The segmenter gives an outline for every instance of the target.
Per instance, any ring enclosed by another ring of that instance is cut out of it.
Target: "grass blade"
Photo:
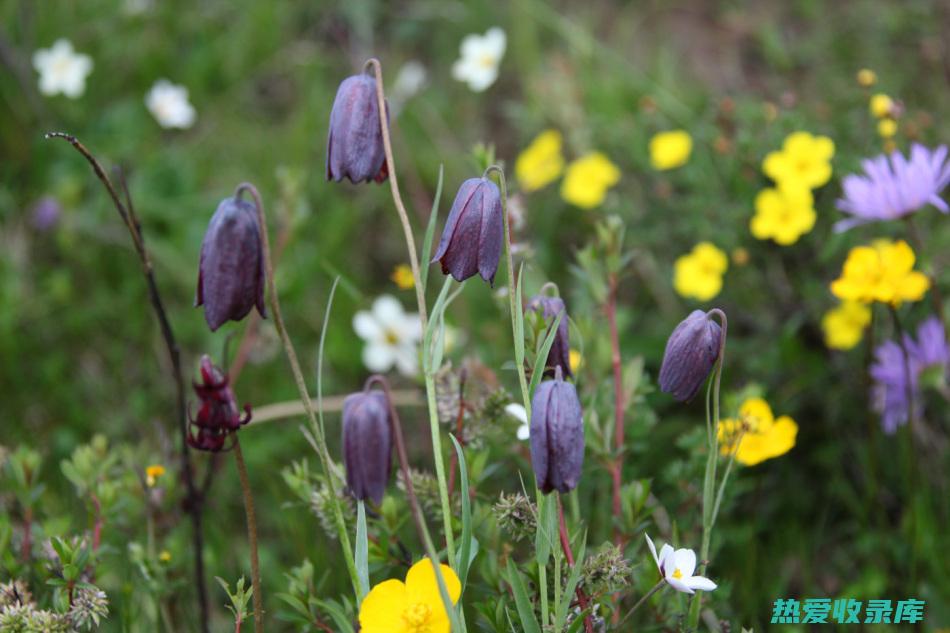
[[[423,292],[424,293],[427,287],[427,279],[430,266],[429,259],[431,252],[438,215],[438,210],[440,203],[443,184],[443,178],[444,166],[440,164],[436,193],[433,202],[423,244],[421,255],[421,267],[420,274]]]
[[[469,497],[469,483],[466,463],[462,447],[454,435],[448,434],[454,446],[458,458],[462,517],[462,529],[460,547],[457,556],[457,564],[458,574],[464,591],[467,576],[472,558],[472,542],[473,538],[470,495]]]
[[[355,551],[355,563],[360,585],[360,591],[359,602],[361,603],[369,591],[368,548],[368,538],[365,506],[363,501],[359,499],[358,506]]]
[[[559,324],[564,315],[563,311],[557,315],[557,316],[549,329],[541,347],[534,359],[532,376],[529,387],[529,394],[532,395],[540,382],[543,376],[547,358],[556,336]]]
[[[513,562],[509,562],[507,569],[509,582],[512,588],[522,628],[525,633],[541,633],[541,629],[534,612],[527,594],[521,573]]]

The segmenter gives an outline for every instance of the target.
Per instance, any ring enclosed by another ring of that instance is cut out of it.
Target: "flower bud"
[[[210,221],[201,248],[195,307],[204,305],[206,322],[211,330],[215,331],[228,320],[241,321],[256,304],[260,316],[266,316],[264,301],[265,275],[261,232],[257,213],[254,205],[237,197],[222,200]]]
[[[544,494],[556,490],[565,493],[575,488],[580,477],[584,456],[584,431],[581,405],[574,385],[563,380],[560,367],[555,367],[555,379],[542,382],[537,388],[533,398],[530,431],[531,457],[538,487]]]
[[[342,416],[342,430],[343,452],[347,486],[354,497],[359,500],[371,499],[376,505],[381,502],[389,480],[393,442],[387,397],[383,391],[364,391],[347,396],[344,402]]]
[[[440,262],[443,274],[450,274],[460,282],[478,273],[486,281],[493,284],[503,243],[504,232],[500,192],[496,184],[486,178],[471,178],[462,183],[451,208],[436,252],[431,263]]]
[[[572,373],[570,366],[569,321],[564,302],[561,298],[542,295],[533,296],[528,302],[526,310],[539,312],[549,327],[553,324],[558,315],[562,316],[545,364],[545,376],[554,376],[554,367],[560,367],[564,375],[571,377]]]
[[[379,115],[376,81],[374,77],[366,74],[350,76],[342,82],[337,92],[331,112],[328,135],[326,164],[327,179],[339,182],[346,176],[353,183],[374,180],[379,183],[387,179],[388,174]]]
[[[721,328],[708,313],[699,310],[695,310],[675,328],[667,343],[659,375],[659,384],[662,391],[669,393],[678,400],[687,401],[693,398],[702,386],[719,357],[721,340]]]
[[[215,366],[209,356],[203,355],[200,361],[201,383],[193,383],[194,390],[200,400],[199,412],[194,416],[189,415],[190,424],[197,427],[197,435],[189,427],[188,442],[194,449],[217,452],[223,449],[225,441],[229,434],[237,430],[251,420],[251,405],[245,405],[243,418],[237,405],[236,398],[229,384],[228,376]]]

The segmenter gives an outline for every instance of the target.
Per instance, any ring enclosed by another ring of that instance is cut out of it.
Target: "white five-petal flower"
[[[506,34],[500,27],[492,27],[484,35],[474,34],[467,35],[462,41],[460,47],[461,58],[453,64],[452,74],[455,79],[467,83],[470,89],[476,92],[483,91],[493,84],[497,78],[499,66],[506,49]]]
[[[59,39],[48,49],[41,49],[34,52],[33,59],[33,66],[40,73],[39,88],[40,92],[45,95],[50,95],[62,94],[70,98],[78,98],[84,92],[86,78],[92,72],[93,66],[92,59],[87,55],[76,53],[71,42],[66,39]]]
[[[517,438],[522,441],[530,439],[530,425],[527,418],[527,413],[525,408],[523,405],[516,403],[511,403],[505,406],[505,412],[510,416],[520,422],[520,426],[517,430]]]
[[[689,594],[694,594],[695,590],[710,591],[716,589],[717,584],[705,577],[692,575],[696,567],[696,553],[692,550],[683,548],[675,550],[668,544],[663,545],[658,555],[653,541],[645,534],[646,540],[651,553],[664,580],[677,591]]]
[[[183,86],[174,84],[166,79],[160,79],[154,84],[145,97],[146,106],[161,126],[165,128],[174,128],[185,129],[192,126],[196,117],[196,112],[188,99],[188,89]]]
[[[401,374],[414,377],[418,371],[418,347],[422,337],[421,319],[417,313],[407,314],[397,299],[389,295],[383,295],[374,300],[371,311],[360,311],[355,314],[353,320],[353,327],[357,335],[366,342],[361,356],[365,365],[372,372],[386,372],[395,365]]]

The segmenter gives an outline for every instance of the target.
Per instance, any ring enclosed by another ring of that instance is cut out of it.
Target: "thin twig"
[[[575,563],[571,547],[562,505],[559,494],[555,493],[558,515],[560,543],[569,566],[573,567]],[[588,605],[588,599],[582,588],[578,586],[576,589],[576,594],[581,610],[586,610]],[[593,626],[591,615],[587,614],[585,617],[584,624],[586,633],[593,633]],[[560,583],[560,578],[556,578],[555,582]]]
[[[252,580],[252,596],[254,608],[254,617],[255,633],[263,633],[263,607],[261,589],[258,549],[258,539],[255,509],[246,465],[241,448],[238,436],[235,432],[233,448],[245,505],[250,552]]]
[[[205,633],[209,632],[209,611],[204,573],[203,557],[202,498],[197,494],[192,466],[187,444],[188,424],[183,375],[181,369],[180,350],[177,343],[155,280],[152,264],[133,210],[127,188],[125,189],[129,206],[123,203],[111,181],[100,163],[74,135],[57,132],[46,133],[46,138],[60,138],[70,143],[90,164],[95,174],[105,187],[116,209],[128,230],[141,264],[147,285],[150,303],[158,320],[161,332],[171,363],[176,392],[176,416],[179,421],[181,436],[181,453],[182,473],[186,488],[185,509],[191,518],[193,527],[193,545],[195,564],[195,580],[198,596],[201,630]]]

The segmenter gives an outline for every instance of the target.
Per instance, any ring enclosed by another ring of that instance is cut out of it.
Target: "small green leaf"
[[[360,584],[360,591],[359,602],[361,603],[369,591],[368,548],[368,538],[365,506],[363,501],[359,499],[358,506],[355,551],[355,563]]]
[[[420,259],[420,264],[421,268],[420,272],[423,294],[427,286],[427,279],[430,266],[429,259],[431,252],[438,215],[438,210],[440,203],[443,184],[443,178],[444,166],[440,165],[436,192],[433,202],[427,227]]]
[[[532,395],[540,382],[543,376],[546,365],[547,358],[557,333],[557,329],[564,314],[563,310],[556,317],[535,357],[533,365],[533,371],[529,388],[529,395]]]
[[[472,544],[473,538],[471,508],[471,502],[469,494],[469,482],[466,461],[462,447],[454,435],[448,434],[454,445],[458,460],[460,475],[460,486],[462,518],[462,528],[460,548],[457,554],[457,563],[456,567],[459,571],[458,575],[464,592],[467,576],[472,558]]]
[[[507,567],[509,582],[512,588],[519,616],[524,633],[541,633],[541,629],[527,594],[522,576],[514,563],[510,561]]]

